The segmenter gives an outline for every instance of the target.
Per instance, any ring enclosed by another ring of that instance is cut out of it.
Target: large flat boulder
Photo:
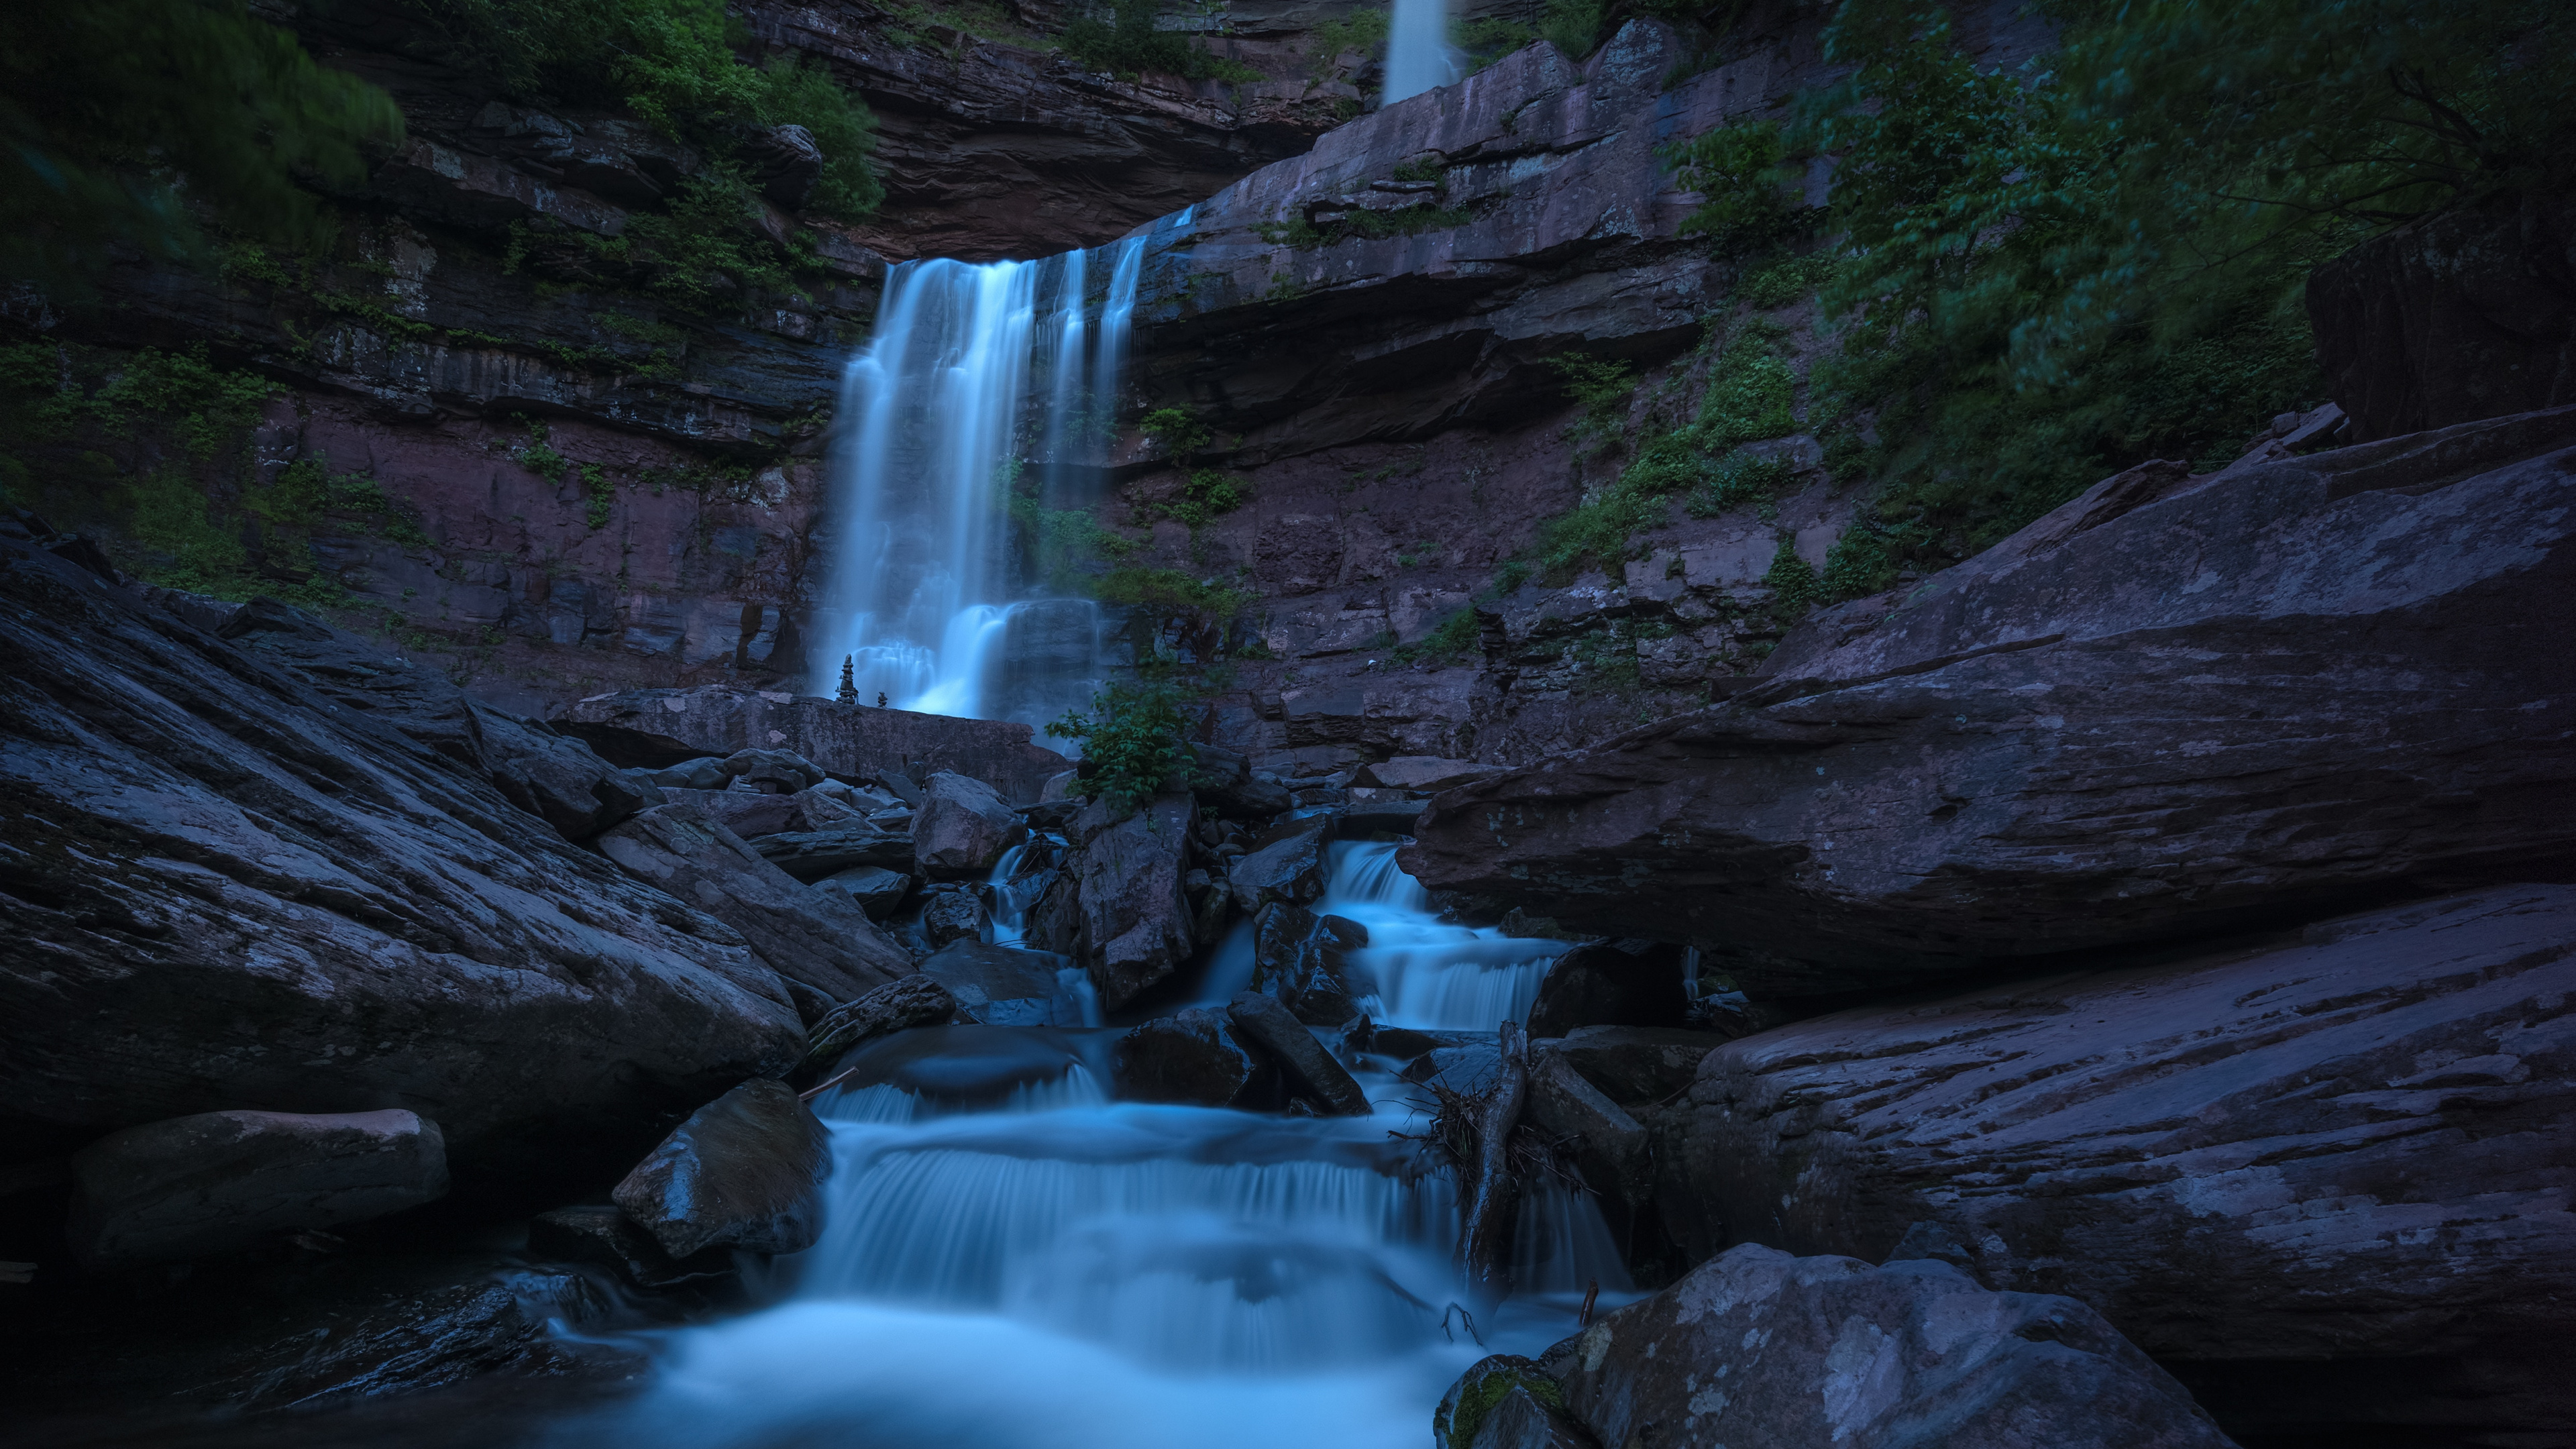
[[[1226,867],[1226,880],[1238,910],[1252,916],[1274,901],[1302,907],[1322,896],[1326,881],[1326,849],[1332,835],[1332,819],[1327,815],[1287,821],[1255,838],[1243,855],[1233,858]]]
[[[1114,1081],[1120,1099],[1220,1107],[1264,1106],[1277,1089],[1278,1070],[1267,1056],[1246,1045],[1223,1010],[1198,1006],[1140,1023],[1119,1036],[1114,1053]]]
[[[1083,950],[1104,1008],[1113,1011],[1147,987],[1169,976],[1193,952],[1195,920],[1184,891],[1190,860],[1189,831],[1195,817],[1194,801],[1187,793],[1158,796],[1123,817],[1097,801],[1085,807],[1071,827],[1076,849],[1069,867],[1077,882]]]
[[[1670,1226],[1695,1257],[1747,1240],[1801,1253],[1934,1255],[1960,1263],[1991,1285],[2080,1298],[2186,1378],[2246,1376],[2277,1413],[2319,1425],[2429,1420],[2532,1429],[2522,1345],[2566,1341],[2576,1316],[2576,885],[2487,889],[2315,925],[2298,943],[2039,979],[1925,1002],[1844,1010],[1727,1043],[1706,1054],[1693,1087]],[[2369,1360],[2374,1394],[2290,1408],[2280,1364]],[[2462,1361],[2485,1365],[2483,1390],[2454,1399],[2440,1385]],[[2576,1410],[2563,1373],[2546,1382],[2563,1429]]]
[[[788,981],[803,988],[798,1003],[810,1020],[913,971],[912,958],[877,927],[862,906],[845,894],[808,888],[774,865],[695,802],[654,807],[600,835],[596,843],[602,853],[632,874],[732,926],[761,959]]]
[[[2119,1445],[2124,1449],[2234,1449],[2231,1443],[2178,1382],[2083,1303],[2049,1294],[1988,1291],[1948,1264],[1915,1260],[1878,1267],[1844,1257],[1798,1257],[1748,1243],[1705,1263],[1669,1289],[1605,1316],[1545,1362],[1559,1373],[1565,1409],[1602,1444],[1760,1445],[1767,1449],[1961,1449],[1965,1446]]]
[[[671,1259],[685,1259],[709,1247],[729,1247],[765,1254],[795,1253],[813,1245],[822,1227],[819,1187],[832,1168],[829,1133],[784,1081],[762,1078],[746,1082],[691,1115],[623,1179],[611,1195],[617,1206],[647,1231]]]
[[[65,1153],[102,1134],[165,1119],[236,1108],[323,1114],[402,1108],[439,1122],[459,1192],[551,1193],[630,1163],[674,1112],[753,1072],[787,1070],[802,1050],[802,1027],[781,979],[710,914],[638,881],[509,800],[481,765],[457,759],[284,669],[37,549],[0,540],[0,799],[0,1155],[22,1159]]]
[[[1072,958],[1050,952],[993,944],[969,938],[947,943],[920,965],[922,974],[940,983],[952,994],[957,1009],[970,1020],[988,1025],[1080,1027],[1086,1025],[1080,994],[1067,989],[1060,974],[1077,968]]]
[[[236,1110],[200,1114],[116,1131],[82,1149],[73,1159],[75,1190],[69,1235],[75,1254],[88,1263],[176,1260],[253,1247],[299,1230],[325,1229],[432,1202],[450,1187],[444,1142],[437,1125],[403,1109],[345,1114],[298,1114]]]
[[[695,757],[758,748],[790,751],[838,775],[875,778],[895,772],[917,780],[925,772],[948,770],[988,783],[1014,804],[1038,801],[1047,779],[1072,767],[1068,758],[1032,743],[1034,732],[1029,725],[876,708],[772,691],[703,686],[695,688],[629,690],[581,700],[553,722],[556,727],[588,742],[612,763],[659,769]]]
[[[2198,480],[2169,465],[2119,477],[1908,595],[1832,610],[1781,643],[1764,682],[1717,705],[1435,797],[1403,859],[1427,887],[1507,895],[1581,929],[1690,942],[1758,998],[1920,984],[1991,962],[2300,920],[2365,903],[2430,875],[2565,860],[2576,838],[2576,656],[2555,635],[2576,587],[2576,407],[2261,464]]]
[[[922,784],[922,797],[910,826],[917,869],[933,879],[983,880],[1007,850],[1027,835],[1026,825],[988,784],[950,770],[933,774]]]

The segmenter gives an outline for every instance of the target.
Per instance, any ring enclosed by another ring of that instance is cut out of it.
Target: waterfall
[[[1463,72],[1462,57],[1447,39],[1448,10],[1446,0],[1395,0],[1389,35],[1382,103],[1388,105],[1458,80]]]
[[[1509,938],[1494,928],[1474,928],[1443,922],[1431,911],[1428,893],[1396,864],[1397,845],[1377,842],[1340,842],[1329,847],[1327,887],[1314,910],[1354,920],[1368,929],[1369,945],[1350,953],[1349,966],[1375,984],[1375,992],[1359,1001],[1360,1008],[1381,1025],[1446,1030],[1491,1031],[1503,1020],[1525,1020],[1550,963],[1567,948],[1556,940]]]
[[[862,701],[883,695],[897,708],[971,717],[1025,715],[1042,724],[1057,698],[1015,698],[1009,668],[1015,628],[1044,643],[1054,633],[1053,654],[1086,656],[1055,671],[1090,674],[1097,643],[1096,609],[1067,601],[1079,619],[1019,620],[1038,581],[1015,580],[1007,563],[1009,495],[1032,466],[1042,503],[1066,507],[1107,440],[1137,291],[1145,237],[1115,243],[1106,296],[1091,297],[1092,258],[1079,250],[1039,261],[972,264],[943,260],[902,263],[889,272],[873,335],[845,370],[838,406],[846,425],[831,461],[837,537],[812,675],[815,692],[831,694],[847,657]],[[1032,374],[1043,374],[1043,394],[1032,394]]]

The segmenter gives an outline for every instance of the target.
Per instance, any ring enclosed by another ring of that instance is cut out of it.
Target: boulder
[[[1074,834],[1078,849],[1070,868],[1076,876],[1086,959],[1105,1010],[1116,1010],[1145,988],[1165,978],[1192,953],[1194,920],[1182,888],[1189,866],[1189,829],[1196,812],[1186,793],[1158,796],[1130,815],[1116,818],[1105,803],[1093,802],[1075,819]]]
[[[811,989],[809,1018],[911,972],[911,957],[873,924],[863,909],[845,895],[803,887],[695,804],[672,804],[651,809],[601,835],[597,847],[622,868],[734,927],[757,955],[783,977]]]
[[[486,770],[441,748],[457,737],[407,731],[397,708],[363,709],[262,653],[237,647],[33,547],[0,539],[0,694],[11,724],[0,740],[0,832],[9,862],[0,883],[0,1066],[0,1157],[56,1156],[119,1128],[255,1103],[268,1110],[323,1114],[405,1108],[437,1119],[460,1194],[490,1192],[536,1208],[633,1161],[678,1110],[752,1073],[789,1070],[803,1048],[803,1029],[783,981],[712,915],[635,879],[508,800]],[[401,663],[375,656],[387,677],[412,677]]]
[[[719,686],[678,689],[634,689],[583,700],[552,721],[557,728],[587,741],[612,763],[660,769],[702,755],[731,755],[744,749],[776,749],[815,762],[841,778],[874,780],[911,802],[894,777],[913,778],[913,763],[985,781],[1011,802],[1035,802],[1047,779],[1072,767],[1067,757],[1034,744],[1031,725],[841,704],[833,700]]]
[[[867,817],[843,799],[811,790],[787,794],[723,788],[707,790],[661,787],[666,802],[693,804],[746,840],[777,834],[808,833],[861,824]]]
[[[2329,386],[2362,441],[2576,402],[2576,198],[2562,190],[2555,195],[2502,191],[2452,206],[2362,244],[2311,272],[2305,300]]]
[[[1273,780],[1255,777],[1245,756],[1207,744],[1190,745],[1193,758],[1189,781],[1196,796],[1205,805],[1216,809],[1222,818],[1237,821],[1264,821],[1292,807],[1293,802],[1288,791]]]
[[[1823,996],[1933,982],[2007,961],[2314,918],[2451,871],[2492,880],[2524,863],[2554,870],[2576,846],[2576,750],[2568,747],[2576,658],[2547,632],[2576,585],[2576,508],[2569,508],[2576,407],[2230,469],[2129,489],[2117,478],[1905,596],[1827,611],[1782,641],[1759,684],[1710,707],[1440,795],[1403,859],[1426,887],[1514,896],[1577,927],[1691,943],[1754,997]]]
[[[1563,1389],[1537,1362],[1515,1355],[1492,1355],[1475,1363],[1454,1382],[1433,1414],[1434,1449],[1598,1449],[1597,1442],[1565,1412]]]
[[[667,789],[686,789],[708,792],[727,791],[733,777],[725,768],[723,759],[713,756],[701,756],[656,769],[650,775],[657,786]]]
[[[688,1282],[729,1277],[737,1271],[733,1254],[724,1247],[707,1247],[684,1261],[671,1258],[652,1235],[616,1207],[585,1206],[561,1209],[537,1215],[529,1221],[526,1253],[533,1261],[595,1266],[606,1269],[630,1286],[650,1290],[671,1288]]]
[[[920,923],[921,934],[933,949],[944,948],[956,942],[979,942],[990,925],[989,912],[976,892],[962,887],[929,891],[924,899]]]
[[[1354,784],[1426,793],[1435,792],[1501,772],[1506,767],[1430,756],[1398,756],[1381,762],[1362,766],[1354,775]]]
[[[1088,1052],[1099,1044],[1097,1033],[1079,1033],[1044,1027],[967,1024],[929,1026],[897,1033],[857,1046],[833,1065],[826,1079],[848,1072],[844,1087],[851,1092],[883,1084],[911,1093],[936,1106],[949,1109],[989,1109],[1065,1084],[1076,1074],[1093,1075],[1097,1062]]]
[[[911,894],[913,883],[909,875],[873,866],[859,866],[831,874],[808,889],[837,895],[858,906],[870,920],[881,922],[897,914]]]
[[[1304,1023],[1339,1028],[1359,1016],[1358,999],[1374,993],[1376,986],[1350,964],[1349,953],[1368,944],[1367,928],[1340,916],[1319,916],[1297,905],[1271,904],[1255,919],[1253,990],[1276,998]]]
[[[289,1233],[362,1221],[436,1200],[447,1193],[450,1179],[440,1128],[406,1109],[345,1114],[308,1114],[231,1110],[194,1115],[116,1131],[82,1149],[72,1159],[75,1190],[68,1236],[76,1256],[91,1264],[178,1260],[252,1247]]]
[[[1225,1012],[1212,1008],[1196,1007],[1138,1024],[1119,1037],[1115,1055],[1116,1094],[1123,1100],[1181,1103],[1213,1107],[1265,1105],[1275,1090],[1279,1072],[1266,1055],[1256,1053],[1239,1039]]]
[[[1670,1228],[1694,1255],[1746,1239],[1792,1251],[1878,1258],[1904,1245],[1957,1258],[1991,1286],[2072,1295],[2194,1383],[2235,1375],[2257,1385],[2268,1415],[2325,1434],[2387,1433],[2398,1423],[2459,1422],[2501,1432],[2576,1421],[2576,1396],[2563,1373],[2536,1380],[2519,1346],[2566,1338],[2576,1275],[2576,886],[2549,885],[2466,893],[2310,926],[2297,944],[2235,949],[1824,1015],[1718,1046],[1698,1069]],[[2369,1360],[2369,1395],[2315,1381],[2323,1400],[2293,1405],[2280,1364]],[[2483,1365],[2476,1393],[2443,1388],[2461,1362]]]
[[[1525,1022],[1532,1038],[1559,1037],[1588,1026],[1676,1027],[1685,1021],[1690,1005],[1685,983],[1685,957],[1681,948],[1657,942],[1622,940],[1573,945],[1550,965]]]
[[[1346,1069],[1281,1004],[1269,997],[1249,992],[1236,995],[1227,1008],[1227,1017],[1244,1038],[1276,1062],[1286,1075],[1289,1095],[1305,1097],[1328,1114],[1366,1116],[1372,1110],[1366,1096]]]
[[[1632,1445],[1650,1431],[1656,1443],[1762,1445],[1774,1449],[1950,1449],[1954,1446],[2120,1445],[2124,1449],[2232,1449],[2231,1443],[2179,1383],[2080,1301],[2052,1295],[1987,1290],[1947,1264],[1916,1260],[1875,1267],[1843,1256],[1799,1257],[1746,1243],[1702,1265],[1669,1289],[1600,1318],[1549,1363],[1558,1370],[1566,1409],[1603,1445]]]
[[[1253,840],[1245,853],[1228,863],[1225,875],[1236,906],[1246,915],[1255,915],[1273,901],[1302,906],[1321,897],[1326,881],[1325,849],[1332,830],[1328,817],[1285,822]]]
[[[1623,1103],[1660,1102],[1675,1098],[1690,1086],[1704,1057],[1729,1038],[1718,1034],[1666,1027],[1582,1026],[1553,1041],[1533,1040],[1533,1051],[1543,1047],[1562,1057],[1572,1068],[1614,1100]]]
[[[955,773],[945,771],[932,775],[922,786],[922,798],[910,826],[917,868],[932,879],[983,880],[1006,851],[1026,835],[1025,825],[988,785]]]
[[[913,845],[908,831],[888,830],[868,821],[813,831],[763,835],[752,842],[757,853],[796,880],[809,884],[859,866],[873,866],[910,874],[914,868]]]
[[[832,1168],[829,1133],[783,1081],[755,1077],[693,1113],[621,1181],[611,1195],[617,1206],[647,1231],[670,1258],[683,1260],[713,1245],[766,1254],[795,1253],[813,1245],[822,1227],[819,1187]]]
[[[792,795],[822,783],[828,777],[823,769],[801,755],[787,750],[748,748],[729,754],[721,763],[726,775],[740,779],[758,793],[776,795]]]
[[[971,1020],[993,1026],[1086,1026],[1081,999],[1063,985],[1059,973],[1075,969],[1076,963],[1069,957],[1041,951],[998,945],[970,938],[949,942],[921,965],[921,972],[946,987],[955,999],[957,1010]]]
[[[944,1024],[956,1014],[957,1001],[944,984],[928,975],[915,974],[876,989],[840,1007],[813,1028],[809,1062],[841,1054],[877,1038],[914,1027]]]

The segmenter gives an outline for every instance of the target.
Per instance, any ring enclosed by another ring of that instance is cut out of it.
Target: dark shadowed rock
[[[1515,895],[1575,926],[1693,942],[1756,998],[1921,983],[1986,962],[2300,919],[2439,872],[2561,862],[2576,845],[2576,749],[2569,748],[2576,658],[2546,631],[2576,584],[2576,407],[2271,462],[2157,496],[2077,532],[2050,518],[1930,582],[1860,633],[1821,619],[1781,642],[1766,682],[1719,705],[1634,731],[1604,746],[1464,786],[1437,797],[1405,861],[1428,887]]]
[[[1248,992],[1236,995],[1227,1007],[1227,1016],[1244,1038],[1275,1060],[1287,1075],[1289,1093],[1307,1097],[1330,1114],[1366,1116],[1371,1109],[1364,1093],[1346,1070],[1286,1008],[1270,997]]]
[[[1225,1011],[1196,1007],[1138,1024],[1119,1037],[1115,1056],[1116,1090],[1120,1099],[1182,1103],[1214,1107],[1258,1105],[1275,1090],[1278,1072],[1266,1054],[1257,1054],[1239,1041]]]
[[[873,866],[858,866],[832,874],[810,886],[812,890],[837,894],[855,904],[873,921],[884,921],[899,913],[912,891],[912,880],[909,875]]]
[[[687,690],[634,689],[579,702],[554,722],[558,728],[582,738],[615,764],[660,768],[702,755],[728,755],[743,749],[775,749],[795,753],[837,776],[886,780],[919,762],[931,771],[949,770],[990,784],[1010,802],[1035,802],[1047,779],[1070,768],[1066,757],[1033,744],[1031,726],[843,704],[821,698],[707,686]]]
[[[828,773],[813,762],[790,750],[746,748],[726,756],[721,765],[725,772],[762,794],[791,795],[823,783]]]
[[[924,898],[920,924],[921,934],[932,948],[941,949],[954,943],[979,941],[990,923],[989,913],[977,892],[963,886],[929,891]]]
[[[529,1221],[527,1256],[539,1262],[591,1265],[607,1269],[632,1287],[659,1290],[684,1283],[728,1277],[737,1271],[733,1251],[723,1247],[707,1247],[685,1261],[672,1259],[650,1233],[616,1207],[570,1207],[540,1214]]]
[[[1182,888],[1189,866],[1189,830],[1196,813],[1190,795],[1160,795],[1123,820],[1098,801],[1086,807],[1074,824],[1076,852],[1070,867],[1077,879],[1085,958],[1106,1010],[1115,1010],[1146,987],[1168,976],[1193,951],[1195,919]]]
[[[865,815],[841,799],[813,792],[773,793],[726,788],[700,789],[662,787],[666,802],[692,804],[745,840],[780,834],[808,833],[865,823]]]
[[[1080,1000],[1066,989],[1058,974],[1076,967],[1072,958],[1043,951],[992,944],[970,938],[948,943],[921,965],[921,972],[949,988],[960,1012],[973,1021],[991,1025],[1079,1027],[1085,1025]]]
[[[877,1038],[914,1027],[947,1023],[956,1012],[957,1002],[944,984],[929,975],[916,974],[882,986],[840,1007],[813,1028],[809,1061],[841,1054]]]
[[[437,1118],[460,1189],[559,1194],[568,1180],[619,1169],[653,1141],[660,1114],[706,1098],[747,1073],[791,1068],[804,1034],[782,980],[715,917],[642,883],[511,803],[484,772],[367,710],[342,706],[295,675],[28,546],[0,541],[0,697],[11,724],[0,740],[0,832],[10,862],[0,880],[0,1079],[0,1144],[12,1158],[44,1157],[121,1127],[252,1104],[305,1114],[408,1108]]]
[[[1674,1027],[1684,1022],[1689,1004],[1684,979],[1684,958],[1681,948],[1657,942],[1626,940],[1575,945],[1556,959],[1544,977],[1526,1022],[1532,1038],[1560,1037],[1586,1026]]]
[[[1416,800],[1378,800],[1352,803],[1335,812],[1334,825],[1338,839],[1366,839],[1381,835],[1410,836],[1426,807],[1426,802]]]
[[[1325,883],[1324,851],[1331,834],[1330,818],[1312,818],[1283,824],[1252,840],[1245,854],[1230,861],[1225,874],[1237,908],[1247,915],[1256,914],[1273,901],[1302,906],[1321,897]]]
[[[1729,1039],[1723,1035],[1668,1027],[1582,1026],[1545,1045],[1613,1099],[1624,1103],[1665,1101],[1689,1088],[1705,1055]]]
[[[1567,1409],[1604,1445],[1630,1445],[1651,1429],[1657,1443],[1757,1444],[1784,1449],[1949,1449],[1953,1446],[2121,1445],[2125,1449],[2233,1449],[2182,1386],[2088,1307],[2068,1297],[1989,1291],[1946,1264],[1917,1261],[1878,1267],[1843,1257],[1798,1257],[1750,1244],[1731,1249],[1652,1298],[1609,1314],[1584,1331],[1558,1365]]]
[[[673,1259],[684,1259],[714,1245],[767,1254],[793,1253],[811,1246],[821,1229],[820,1185],[831,1169],[829,1133],[783,1081],[757,1077],[695,1112],[617,1185],[612,1197]]]
[[[1408,1062],[1400,1074],[1401,1080],[1419,1085],[1437,1085],[1447,1090],[1463,1094],[1480,1093],[1493,1083],[1499,1064],[1499,1050],[1491,1039],[1434,1048]]]
[[[2068,1294],[2089,1304],[2164,1363],[2244,1366],[2343,1358],[2373,1360],[2382,1426],[2451,1416],[2501,1432],[2537,1427],[2508,1404],[2517,1368],[2492,1376],[2482,1405],[2436,1388],[2462,1360],[2514,1364],[2514,1345],[2565,1336],[2576,1276],[2576,886],[2495,888],[2311,926],[2303,943],[2041,979],[1921,1003],[1840,1011],[1726,1044],[1707,1055],[1691,1093],[1676,1236],[1695,1253],[1738,1240],[1870,1258],[1949,1242],[1989,1285]],[[2275,1394],[2271,1409],[2310,1423],[2351,1423],[2341,1402],[2290,1407]],[[2576,1416],[2564,1374],[2545,1382],[2560,1424]]]
[[[1361,767],[1354,777],[1354,783],[1365,786],[1377,786],[1419,792],[1435,792],[1501,772],[1502,766],[1428,756],[1398,756],[1390,759]]]
[[[2306,305],[2332,393],[2352,420],[2357,442],[2576,402],[2576,197],[2501,192],[2450,208],[2362,244],[2310,273]]]
[[[1276,998],[1300,1020],[1315,1026],[1339,1027],[1351,1022],[1358,1013],[1357,1000],[1377,988],[1352,966],[1348,954],[1369,944],[1367,928],[1342,916],[1319,916],[1301,906],[1279,903],[1267,906],[1255,920],[1253,990]]]
[[[880,931],[857,904],[845,896],[802,886],[694,804],[673,804],[648,811],[600,836],[598,848],[625,870],[731,925],[778,974],[819,994],[824,1009],[852,999],[912,971],[910,956]]]
[[[449,1190],[444,1142],[436,1124],[402,1109],[362,1113],[310,1115],[238,1110],[207,1113],[126,1129],[94,1142],[72,1157],[75,1191],[69,1237],[75,1253],[90,1263],[183,1259],[251,1247],[291,1232],[356,1222],[437,1200]]]
[[[824,830],[763,835],[750,842],[760,855],[799,882],[811,883],[863,865],[910,873],[914,864],[912,841],[908,830],[891,830],[865,822],[835,826]]]
[[[932,879],[983,880],[1008,848],[1026,835],[1026,826],[987,784],[945,770],[928,777],[910,829],[917,868]]]
[[[1587,1183],[1599,1194],[1633,1205],[1648,1201],[1654,1172],[1648,1130],[1556,1051],[1532,1045],[1525,1119],[1560,1140],[1569,1140]]]

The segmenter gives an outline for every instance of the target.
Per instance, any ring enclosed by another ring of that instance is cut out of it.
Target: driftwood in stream
[[[1462,1217],[1461,1242],[1467,1288],[1471,1294],[1489,1303],[1507,1295],[1510,1284],[1507,1257],[1513,1234],[1520,1184],[1511,1162],[1511,1143],[1528,1090],[1527,1042],[1517,1022],[1502,1022],[1498,1038],[1500,1057],[1492,1082],[1475,1100],[1470,1120],[1473,1139],[1470,1152],[1460,1158]]]
[[[952,994],[940,982],[918,973],[890,982],[836,1008],[814,1026],[809,1036],[809,1051],[797,1074],[808,1077],[827,1068],[832,1059],[874,1039],[908,1028],[946,1023],[955,1013],[957,1004]],[[817,1086],[803,1094],[810,1097],[823,1089]]]

